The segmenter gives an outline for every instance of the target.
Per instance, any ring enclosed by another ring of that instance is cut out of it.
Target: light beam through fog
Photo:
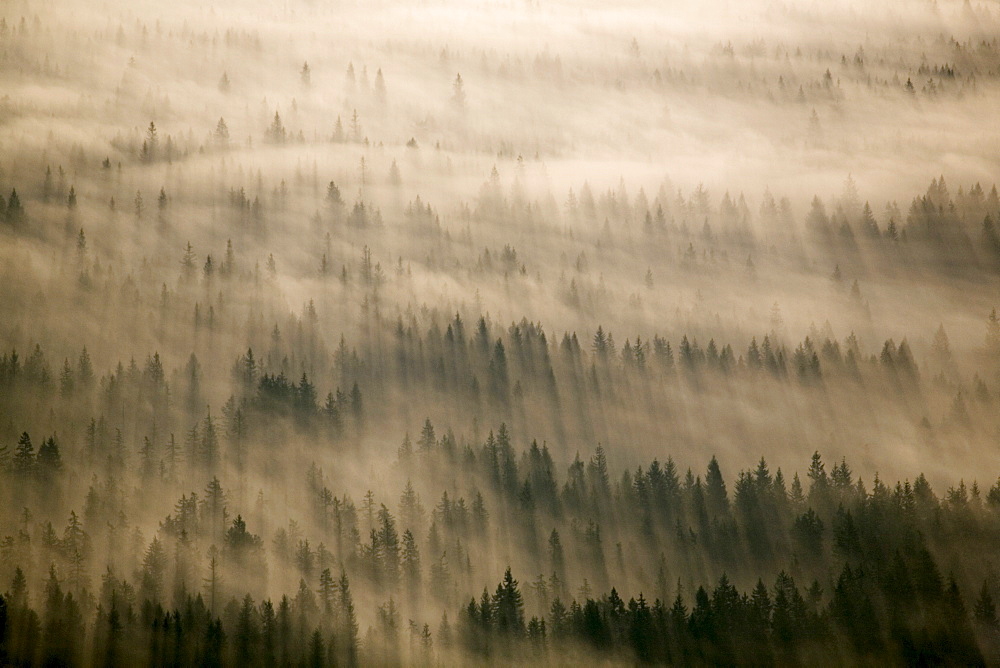
[[[10,665],[705,664],[991,664],[1000,661],[996,551],[1000,548],[1000,319],[1000,253],[999,9],[991,2],[790,3],[372,2],[85,3],[14,0],[0,7],[0,664]]]

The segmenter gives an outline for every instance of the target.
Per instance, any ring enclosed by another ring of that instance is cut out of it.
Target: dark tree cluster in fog
[[[1000,662],[1000,464],[994,456],[1000,435],[1000,135],[993,118],[1000,99],[1000,12],[992,3],[949,0],[703,3],[406,0],[177,3],[12,0],[0,6],[0,664],[16,666],[693,665],[991,665]]]

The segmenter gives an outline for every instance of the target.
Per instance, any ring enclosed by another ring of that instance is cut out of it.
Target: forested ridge
[[[534,662],[593,659],[696,664],[924,663],[957,662],[968,666],[996,660],[1000,633],[994,600],[998,579],[990,557],[999,538],[1000,479],[988,491],[962,482],[938,496],[923,475],[889,486],[876,476],[867,486],[844,459],[830,468],[816,452],[803,477],[770,470],[765,458],[727,483],[714,457],[703,474],[682,473],[671,457],[613,476],[601,446],[585,461],[577,457],[560,476],[546,445],[515,451],[505,424],[479,444],[458,446],[448,433],[439,439],[429,419],[416,440],[404,439],[394,466],[444,492],[425,506],[409,479],[397,499],[366,494],[360,502],[332,493],[322,470],[312,464],[303,475],[310,515],[276,528],[268,545],[252,529],[269,525],[264,499],[247,505],[245,519],[218,478],[178,499],[150,543],[127,520],[128,495],[113,473],[90,486],[81,515],[72,510],[62,531],[24,509],[17,534],[3,539],[4,575],[11,578],[0,607],[4,661],[20,664],[175,665],[193,663],[349,665],[405,659],[419,663],[465,659]],[[57,444],[48,438],[34,456],[29,435],[23,434],[5,476],[11,490],[24,495],[32,485],[55,486],[63,475]],[[509,566],[497,587],[469,597],[481,569],[516,542],[519,580]],[[297,589],[277,600],[243,591],[246,581],[265,582],[270,571],[300,580]],[[376,605],[362,638],[353,592],[360,582]],[[88,563],[99,540],[116,556],[98,578],[88,575]],[[89,530],[101,515],[118,516],[119,522]],[[116,459],[110,443],[94,453]],[[426,609],[441,607],[441,618],[426,618]],[[203,569],[196,555],[208,544]]]
[[[994,110],[1000,100],[996,6],[955,0],[705,3],[412,0],[174,3],[10,0],[0,6],[0,666],[721,665],[1000,665],[1000,464],[1000,201]]]

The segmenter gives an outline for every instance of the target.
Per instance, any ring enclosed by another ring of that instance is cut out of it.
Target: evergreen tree
[[[14,473],[23,478],[29,478],[36,472],[36,464],[34,447],[27,432],[24,432],[19,439],[14,453],[12,465]]]

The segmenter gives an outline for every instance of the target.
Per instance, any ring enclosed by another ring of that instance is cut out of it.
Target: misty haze
[[[1000,5],[994,0],[607,2],[556,0],[307,0],[202,2],[3,0],[0,4],[0,666],[708,665],[1000,665],[1000,123]]]

